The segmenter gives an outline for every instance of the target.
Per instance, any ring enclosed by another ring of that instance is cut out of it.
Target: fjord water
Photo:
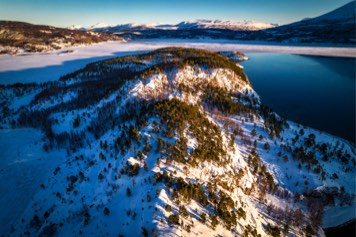
[[[241,63],[244,67],[247,74],[254,88],[261,97],[263,103],[269,106],[276,112],[289,120],[339,136],[355,143],[355,75],[356,59],[352,58],[321,57],[284,54],[266,53],[248,53],[249,60]]]

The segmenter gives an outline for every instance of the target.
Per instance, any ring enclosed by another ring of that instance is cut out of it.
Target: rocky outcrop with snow
[[[192,236],[220,235],[225,236],[298,236],[307,235],[324,236],[321,226],[333,217],[323,216],[323,209],[332,210],[337,213],[340,206],[352,214],[355,190],[353,179],[355,168],[355,152],[352,146],[341,139],[285,120],[263,105],[239,64],[223,55],[203,50],[182,48],[163,48],[145,54],[120,57],[88,64],[85,68],[64,76],[58,81],[45,84],[16,85],[3,87],[1,124],[8,127],[31,127],[43,131],[43,138],[38,142],[43,148],[43,159],[52,151],[65,150],[66,154],[23,211],[16,222],[12,223],[11,234],[35,236],[91,236]],[[14,107],[13,103],[28,95],[33,99],[27,105]]]

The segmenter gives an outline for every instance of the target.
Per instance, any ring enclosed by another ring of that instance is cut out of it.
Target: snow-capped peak
[[[257,22],[255,21],[250,21],[242,20],[244,21],[234,20],[217,20],[197,19],[199,20],[191,21],[184,21],[176,25],[180,28],[187,29],[219,29],[240,30],[249,30],[249,31],[265,29],[275,27],[276,25],[274,24]]]
[[[136,23],[120,24],[111,28],[111,30],[119,31],[142,30],[174,30],[179,29],[183,30],[190,29],[192,30],[197,29],[223,29],[232,30],[249,31],[253,31],[271,28],[278,26],[279,25],[274,24],[251,21],[226,20],[216,20],[198,19],[200,20],[188,21],[183,21],[177,24],[171,24],[149,23]],[[106,28],[104,26],[98,27],[93,25],[90,29]]]
[[[105,28],[107,27],[110,26],[104,23],[97,23],[89,27],[89,29],[92,29]]]
[[[68,29],[73,30],[81,30],[86,29],[82,26],[80,25],[72,25],[68,27]]]

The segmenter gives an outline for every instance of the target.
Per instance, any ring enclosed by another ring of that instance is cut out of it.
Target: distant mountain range
[[[97,31],[106,32],[126,31],[139,30],[182,30],[205,29],[222,29],[226,30],[249,31],[254,31],[258,30],[271,28],[279,25],[273,24],[250,21],[224,20],[197,20],[195,21],[183,21],[177,24],[134,24],[136,23],[128,24],[124,24],[115,26],[107,27],[100,23],[96,25],[89,28]]]
[[[355,18],[355,1],[353,1],[335,10],[321,16],[313,18],[305,18],[301,21],[281,26],[274,24],[251,21],[221,20],[208,20],[184,21],[174,25],[166,24],[126,24],[106,27],[101,24],[88,28],[91,30],[118,35],[127,39],[143,39],[166,38],[191,39],[199,39],[203,38],[216,39],[245,40],[251,40],[266,41],[288,43],[311,43],[354,44],[356,32],[355,27],[356,23]]]
[[[100,42],[116,40],[155,39],[218,39],[273,42],[289,44],[294,43],[321,44],[330,44],[353,45],[356,43],[356,19],[355,15],[356,3],[353,1],[335,10],[318,17],[312,18],[305,18],[301,21],[281,26],[274,24],[251,21],[221,20],[207,20],[183,21],[177,24],[125,24],[114,26],[108,26],[102,23],[98,23],[87,28],[77,25],[66,28],[60,28],[49,26],[28,24],[30,23],[7,21],[0,21],[0,54],[17,54],[23,52],[39,52],[53,50],[81,44],[91,44]]]

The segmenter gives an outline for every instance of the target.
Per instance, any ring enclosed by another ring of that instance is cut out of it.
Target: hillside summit
[[[37,146],[42,146],[44,159],[53,150],[65,150],[66,154],[11,228],[11,234],[26,236],[243,236],[324,236],[321,226],[328,221],[333,221],[334,216],[323,216],[324,210],[333,211],[340,219],[344,218],[340,210],[351,210],[355,193],[353,179],[355,160],[352,146],[343,140],[283,119],[262,103],[241,67],[234,61],[223,55],[204,50],[183,48],[163,48],[144,54],[120,57],[88,64],[85,68],[64,76],[57,81],[40,84],[18,84],[2,87],[1,109],[6,112],[1,114],[0,121],[7,129],[32,128],[41,130],[44,134]],[[15,107],[23,98],[32,98],[21,106]]]

